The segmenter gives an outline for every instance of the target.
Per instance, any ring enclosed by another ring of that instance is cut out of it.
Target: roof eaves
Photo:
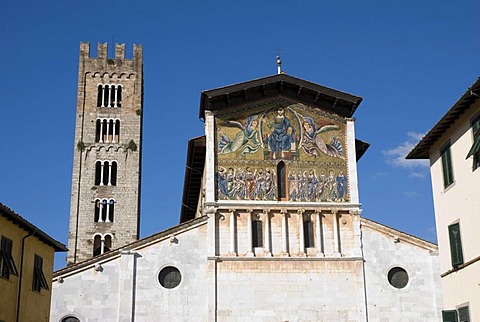
[[[361,217],[361,223],[367,226],[378,230],[382,230],[384,232],[397,237],[402,238],[402,239],[420,247],[425,248],[432,251],[438,251],[438,245],[432,242],[425,240],[421,238],[407,233],[377,222],[373,220],[365,218],[366,217]]]
[[[16,224],[30,233],[34,236],[40,239],[41,241],[54,248],[55,251],[58,252],[63,251],[61,252],[68,251],[65,245],[57,241],[18,214],[4,204],[0,203],[0,214]]]
[[[308,81],[288,75],[283,73],[284,74],[278,74],[244,82],[208,90],[202,91],[201,98],[199,116],[200,120],[204,118],[204,112],[210,108],[207,104],[211,103],[211,99],[223,95],[228,95],[232,93],[243,91],[261,86],[278,82],[284,82],[301,87],[303,87],[315,92],[332,97],[334,97],[340,101],[344,101],[352,105],[350,114],[353,114],[363,99],[360,97]]]
[[[107,262],[119,256],[124,251],[130,251],[141,248],[149,244],[168,237],[175,233],[181,233],[193,227],[207,223],[208,217],[206,216],[202,216],[172,227],[128,244],[103,254],[66,267],[56,271],[53,274],[53,279],[63,275],[70,275],[77,271],[81,271],[99,262]]]
[[[429,149],[450,127],[476,100],[480,95],[480,76],[467,90],[461,97],[433,127],[417,144],[407,155],[405,159],[429,159]]]

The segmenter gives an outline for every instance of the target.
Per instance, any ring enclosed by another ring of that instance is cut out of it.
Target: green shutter
[[[457,314],[456,310],[446,310],[442,311],[442,321],[445,322],[458,322],[457,315]]]
[[[447,144],[441,151],[441,155],[443,171],[444,181],[444,186],[445,188],[449,186],[449,185],[453,183],[453,176],[452,165],[450,149],[450,144]]]
[[[475,155],[480,149],[480,136],[476,136],[473,144],[467,155],[466,159],[467,159],[471,156]]]
[[[472,125],[472,130],[475,135],[478,129],[479,131],[480,127],[480,115],[479,115],[473,120]]]
[[[459,266],[459,265],[463,264],[463,256],[461,239],[459,222],[455,224],[451,225],[448,227],[449,231],[450,245],[452,266],[455,267]]]
[[[469,313],[468,305],[464,307],[458,308],[458,312],[459,322],[470,322]]]

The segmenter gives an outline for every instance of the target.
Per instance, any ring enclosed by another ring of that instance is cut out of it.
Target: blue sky
[[[61,242],[67,244],[74,140],[78,54],[79,42],[90,42],[95,49],[97,42],[126,43],[128,56],[133,43],[142,44],[144,49],[144,128],[141,218],[141,238],[178,223],[186,156],[187,140],[203,134],[203,123],[197,118],[201,91],[276,74],[276,48],[282,48],[283,69],[290,75],[363,97],[363,101],[355,114],[357,138],[369,142],[371,147],[358,164],[360,199],[363,204],[363,216],[430,241],[436,241],[434,215],[428,162],[404,161],[404,155],[441,117],[480,75],[480,43],[478,39],[480,2],[467,0],[455,3],[448,1],[399,1],[394,3],[375,1],[168,1],[114,1],[3,1],[0,5],[0,109],[0,201]],[[64,267],[65,253],[56,256],[55,268]]]

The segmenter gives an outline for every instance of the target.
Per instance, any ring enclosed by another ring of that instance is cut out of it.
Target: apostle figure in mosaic
[[[339,200],[337,201],[345,201],[345,197],[347,189],[347,180],[342,170],[340,172],[336,179],[337,187],[337,197]]]
[[[325,143],[319,134],[325,132],[338,129],[338,127],[332,123],[328,122],[324,122],[321,124],[317,124],[312,118],[304,116],[303,121],[303,125],[304,131],[302,141],[302,147],[305,153],[316,158],[320,156],[322,153],[326,155],[338,158],[344,158],[343,153],[343,147],[341,143],[337,137],[332,136],[330,144]]]
[[[258,169],[258,171],[256,171],[255,180],[255,184],[256,184],[254,193],[255,197],[255,199],[260,200],[264,198],[265,194],[265,174],[264,174],[262,169]]]
[[[236,199],[241,200],[246,198],[246,189],[245,178],[245,174],[243,170],[237,168],[236,170],[234,182],[234,194],[236,198]]]
[[[289,175],[288,180],[289,178],[289,199],[293,201],[297,201],[298,195],[299,197],[298,188],[298,181],[295,173],[291,173],[290,171]]]
[[[273,200],[275,197],[275,191],[274,176],[273,172],[269,169],[267,167],[265,176],[264,193],[264,198],[268,200]]]
[[[227,154],[235,152],[241,149],[241,154],[244,155],[254,153],[258,151],[261,147],[261,143],[258,131],[258,115],[251,115],[246,119],[245,124],[235,121],[228,121],[220,124],[227,127],[236,127],[242,131],[238,132],[232,140],[226,135],[220,131],[219,136],[218,148],[220,154]]]
[[[249,167],[246,168],[245,178],[246,198],[249,199],[254,199],[255,195],[254,196],[255,188],[255,172]]]
[[[314,170],[310,170],[308,175],[307,182],[307,195],[309,200],[312,201],[316,201],[317,191],[317,187],[318,181],[315,174]]]
[[[217,186],[219,195],[219,199],[225,199],[228,197],[228,193],[226,177],[226,172],[224,168],[219,168],[215,176],[215,179],[217,183]]]
[[[327,196],[327,201],[335,201],[337,197],[336,183],[336,179],[334,175],[334,171],[330,169],[329,174],[329,175],[326,180],[326,187],[325,192]]]

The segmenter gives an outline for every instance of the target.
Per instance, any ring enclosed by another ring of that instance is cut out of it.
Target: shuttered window
[[[442,311],[442,321],[445,322],[458,322],[457,315],[457,314],[456,310],[446,310]]]
[[[452,184],[454,179],[453,174],[452,163],[451,158],[450,143],[448,144],[442,148],[441,153],[442,167],[443,171],[444,185],[445,188],[451,185]]]
[[[252,223],[252,246],[255,247],[263,247],[263,230],[262,221],[258,220],[254,220]]]
[[[461,239],[459,223],[454,223],[456,224],[453,224],[448,227],[450,244],[451,256],[452,266],[455,267],[459,266],[459,265],[463,264],[463,256]]]
[[[45,276],[43,272],[43,258],[36,254],[35,253],[34,264],[33,286],[32,287],[34,291],[39,292],[40,292],[42,288],[46,290],[50,289],[49,288]]]
[[[473,156],[473,165],[472,170],[475,170],[480,167],[480,115],[477,115],[472,122],[472,123],[473,144],[469,151],[466,158],[468,159],[469,157]]]
[[[458,314],[459,322],[470,322],[469,314],[469,310],[468,306],[464,306],[466,307],[462,307],[458,308]]]
[[[0,260],[0,277],[1,277],[9,280],[10,274],[18,276],[17,268],[16,267],[12,255],[12,240],[3,236],[1,237]]]

